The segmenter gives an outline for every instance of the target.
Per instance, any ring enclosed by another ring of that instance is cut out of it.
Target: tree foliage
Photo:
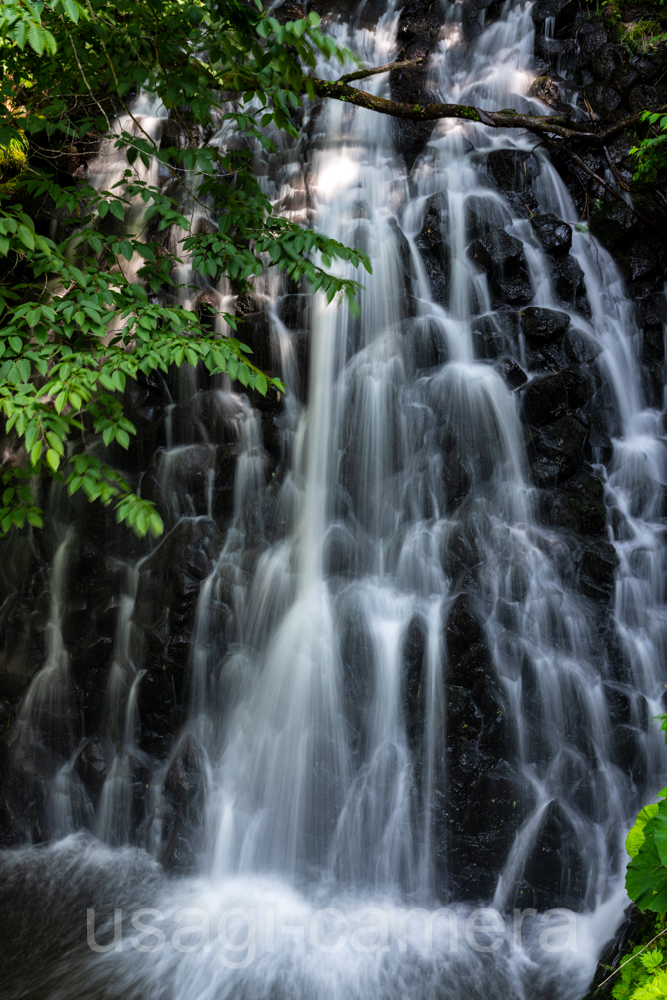
[[[186,308],[186,298],[198,282],[214,283],[227,276],[241,292],[270,265],[332,298],[344,294],[353,302],[358,283],[330,273],[335,259],[371,267],[365,255],[276,215],[252,169],[252,144],[269,152],[274,148],[268,129],[298,137],[294,117],[305,92],[315,96],[307,77],[319,56],[344,62],[347,56],[321,31],[317,14],[281,25],[257,7],[235,0],[202,3],[197,0],[6,0],[0,9],[0,303],[0,411],[17,444],[4,468],[0,529],[43,524],[37,483],[48,476],[115,508],[139,535],[163,531],[155,506],[135,494],[124,477],[105,460],[104,445],[128,447],[135,428],[122,409],[125,382],[174,365],[201,365],[262,393],[285,388],[254,365],[233,315],[219,315],[236,336],[223,336],[213,319]],[[69,175],[67,160],[83,148],[125,153],[128,170],[109,191]],[[161,142],[134,109],[133,100],[143,94],[162,104],[175,126]],[[147,168],[156,164],[166,181],[149,184]],[[237,135],[228,145],[218,138],[223,128]],[[204,217],[204,230],[191,224]]]

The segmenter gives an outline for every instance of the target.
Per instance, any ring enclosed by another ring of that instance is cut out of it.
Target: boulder
[[[494,230],[503,229],[511,224],[511,218],[507,210],[495,196],[473,194],[466,196],[465,207],[466,233],[468,241],[476,240],[487,233]]]
[[[494,230],[473,242],[468,249],[468,255],[486,271],[490,279],[492,288],[502,301],[511,304],[525,304],[532,296],[532,290],[528,274],[522,242],[502,230]]]
[[[442,466],[442,477],[448,512],[458,507],[470,489],[471,481],[470,471],[458,447],[455,446],[449,450],[444,458]]]
[[[163,803],[165,818],[162,845],[159,858],[166,868],[172,870],[191,870],[197,866],[196,848],[200,834],[205,797],[206,781],[204,773],[203,752],[194,738],[188,734],[180,743],[167,770],[164,781]]]
[[[416,314],[415,302],[412,292],[412,267],[410,245],[396,219],[393,217],[388,220],[395,238],[398,252],[398,256],[403,278],[403,282],[399,294],[403,304],[403,314],[410,317]]]
[[[415,239],[415,243],[421,255],[429,280],[433,300],[440,304],[446,304],[449,297],[449,249],[445,238],[446,228],[446,205],[442,196],[436,195],[429,199],[421,230]]]
[[[587,868],[580,852],[575,826],[562,806],[555,799],[546,807],[540,832],[523,874],[522,887],[517,905],[522,905],[524,898],[531,901],[531,905],[541,910],[557,905],[580,910],[587,885]]]
[[[578,408],[585,405],[595,392],[599,384],[599,379],[590,370],[582,369],[574,364],[559,373],[549,376],[535,378],[522,392],[522,416],[530,423],[540,426],[562,416],[569,410]]]
[[[637,114],[646,109],[651,111],[662,103],[655,87],[641,83],[640,85],[633,87],[630,91],[628,100],[633,113]]]
[[[585,363],[593,361],[601,352],[602,348],[591,339],[577,330],[570,328],[565,335],[564,343],[565,349],[568,355],[574,362]]]
[[[596,476],[582,476],[581,480],[573,480],[566,489],[558,491],[551,495],[547,512],[547,520],[554,526],[566,528],[580,534],[592,536],[605,534],[607,524],[603,484]]]
[[[597,541],[590,541],[585,547],[578,568],[578,582],[580,590],[587,596],[599,601],[607,602],[613,597],[615,586],[615,574],[620,560],[612,543],[605,539],[601,539]]]
[[[615,200],[604,204],[590,216],[590,228],[592,233],[608,250],[612,250],[626,240],[628,234],[636,222],[636,217],[631,207],[624,202]]]
[[[541,75],[534,80],[529,90],[529,95],[536,98],[546,105],[558,110],[563,106],[563,102],[559,85],[550,75]]]
[[[575,308],[585,316],[590,316],[591,312],[586,295],[584,272],[574,257],[569,255],[562,257],[551,257],[551,272],[554,289],[556,293],[568,307]]]
[[[658,255],[645,239],[642,238],[631,242],[623,252],[617,252],[616,259],[620,269],[628,281],[636,281],[652,273],[658,264]]]
[[[582,463],[584,458],[582,450],[586,438],[587,430],[575,417],[568,415],[533,432],[529,444],[529,454],[538,462],[546,462],[558,467],[558,472],[554,475],[553,470],[549,470],[548,474],[559,481],[573,474]]]
[[[511,343],[517,336],[519,327],[517,314],[513,312],[493,312],[495,313],[475,317],[471,322],[471,333],[476,357],[482,359],[494,359],[508,349]]]
[[[424,705],[422,695],[422,672],[424,656],[426,650],[427,636],[423,621],[419,616],[415,615],[411,620],[403,638],[402,650],[404,667],[404,692],[403,696],[405,712],[407,734],[412,748],[416,750],[419,746],[422,734],[424,717]]]
[[[75,760],[74,767],[75,772],[86,788],[93,802],[97,801],[107,776],[111,769],[115,755],[115,747],[106,729],[102,729],[87,741],[77,755]]]
[[[535,236],[542,246],[546,253],[555,256],[563,256],[569,253],[572,242],[572,231],[570,225],[560,220],[554,214],[549,213],[533,216],[531,223]]]
[[[570,316],[564,312],[543,307],[529,306],[520,312],[523,331],[526,336],[538,340],[554,340],[564,334],[570,323]]]
[[[532,17],[536,24],[542,25],[549,18],[554,18],[556,30],[559,31],[567,26],[576,16],[578,12],[579,6],[576,0],[537,0],[531,10]]]
[[[503,149],[490,152],[487,157],[487,166],[496,183],[501,189],[511,191],[523,191],[530,186],[531,181],[541,173],[541,169],[538,158],[532,153],[511,149]]]
[[[512,358],[504,358],[495,365],[495,369],[512,389],[516,389],[526,383],[528,377],[521,367]]]

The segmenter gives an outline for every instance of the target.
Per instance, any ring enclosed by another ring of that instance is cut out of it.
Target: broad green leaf
[[[646,824],[658,811],[658,803],[647,805],[642,809],[638,815],[635,823],[629,832],[626,839],[626,850],[632,859],[636,856],[645,839],[644,830]]]

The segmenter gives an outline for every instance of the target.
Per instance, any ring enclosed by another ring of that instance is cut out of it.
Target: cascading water
[[[105,713],[114,753],[92,819],[71,773],[79,750],[66,746],[53,785],[55,845],[7,854],[1,866],[9,893],[56,893],[42,922],[51,935],[49,956],[37,962],[33,989],[8,995],[50,997],[422,997],[581,996],[622,911],[623,836],[636,807],[666,780],[667,756],[648,718],[660,711],[665,678],[665,554],[660,517],[666,471],[660,414],[644,404],[632,314],[613,262],[578,226],[569,194],[543,151],[531,154],[532,188],[540,210],[572,224],[572,259],[583,283],[571,302],[569,334],[603,381],[597,395],[614,453],[592,447],[591,470],[602,480],[617,559],[613,625],[627,668],[621,678],[611,669],[602,645],[599,607],[578,587],[568,533],[545,526],[535,482],[556,482],[556,459],[529,472],[530,444],[519,417],[533,383],[516,393],[507,380],[509,355],[539,378],[550,368],[514,321],[517,307],[562,317],[563,299],[518,193],[502,194],[488,179],[490,156],[505,151],[525,165],[531,148],[525,137],[451,122],[438,125],[408,180],[387,118],[329,101],[304,133],[305,182],[319,230],[368,252],[374,265],[356,317],[316,295],[311,301],[307,406],[300,400],[296,337],[282,319],[289,296],[270,283],[264,291],[274,362],[291,390],[279,419],[281,475],[269,482],[259,414],[224,383],[197,392],[196,374],[167,405],[166,443],[148,470],[166,511],[168,535],[130,570],[118,620]],[[151,571],[177,531],[214,540],[219,449],[237,455],[227,531],[199,582],[188,668],[189,710],[165,763],[156,767],[138,746],[138,699],[146,677],[131,639],[132,619]],[[533,32],[529,6],[509,0],[499,18],[466,50],[457,3],[447,8],[429,85],[443,100],[494,108],[528,108]],[[59,620],[69,535],[53,560],[49,658],[26,693],[15,739],[49,740],[41,717],[51,704],[52,679],[68,671]],[[370,66],[395,57],[398,14],[390,8],[373,31],[330,26]],[[305,184],[297,157],[285,151],[267,192],[298,217]],[[625,700],[635,763],[624,771],[613,754],[609,692]],[[528,906],[519,924],[486,924],[477,942],[463,931],[479,898],[505,916]],[[566,947],[544,946],[542,910],[553,904],[579,911],[554,914]],[[118,909],[127,915],[142,908],[161,932],[135,924],[106,945]],[[556,874],[547,887],[536,875],[546,835],[558,839]],[[166,863],[182,850],[199,873],[166,879],[151,855]],[[188,822],[174,819],[175,776],[188,766]],[[505,343],[505,368],[486,359],[479,344],[489,338]],[[81,941],[81,907],[97,909],[97,938]],[[504,240],[516,258],[513,272],[485,259]],[[136,815],[134,788],[150,783],[147,814]],[[484,835],[471,833],[482,800],[488,819]],[[584,428],[591,415],[577,408],[562,418]],[[375,94],[388,91],[386,75],[365,82]],[[76,825],[89,827],[108,847],[83,834],[65,836]],[[463,820],[455,816],[462,790],[469,795]],[[609,553],[602,540],[583,559]],[[187,415],[176,432],[173,417],[180,405]],[[515,309],[497,306],[498,286]],[[13,960],[33,954],[22,941]]]

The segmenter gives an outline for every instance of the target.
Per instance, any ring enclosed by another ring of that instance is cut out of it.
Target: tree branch
[[[326,81],[310,76],[307,81],[312,87],[316,95],[322,98],[332,98],[394,117],[414,121],[433,121],[443,119],[455,119],[476,122],[495,128],[521,128],[539,136],[556,135],[565,139],[581,139],[596,141],[596,134],[583,125],[573,122],[563,115],[533,116],[520,114],[511,109],[499,111],[485,111],[479,108],[456,104],[407,104],[372,95],[352,87],[342,81]],[[390,68],[398,68],[404,64],[398,64],[390,64]]]
[[[395,101],[369,94],[349,85],[349,81],[391,70],[416,65],[424,60],[416,59],[398,63],[394,62],[381,67],[349,74],[336,81],[327,81],[312,77],[306,78],[317,96],[339,100],[383,114],[410,121],[434,121],[444,119],[451,119],[476,122],[495,128],[520,128],[540,137],[558,136],[562,139],[581,141],[588,145],[603,146],[619,133],[640,123],[642,112],[599,128],[602,122],[582,124],[562,115],[533,116],[520,114],[512,109],[497,111],[486,111],[477,107],[455,104],[414,104]],[[667,111],[667,105],[654,110],[658,112]]]
[[[378,74],[391,71],[395,69],[402,69],[419,65],[425,62],[427,57],[426,56],[399,62],[395,61],[382,66],[364,70],[359,70],[341,77],[336,83],[349,83],[355,80],[362,79]]]

